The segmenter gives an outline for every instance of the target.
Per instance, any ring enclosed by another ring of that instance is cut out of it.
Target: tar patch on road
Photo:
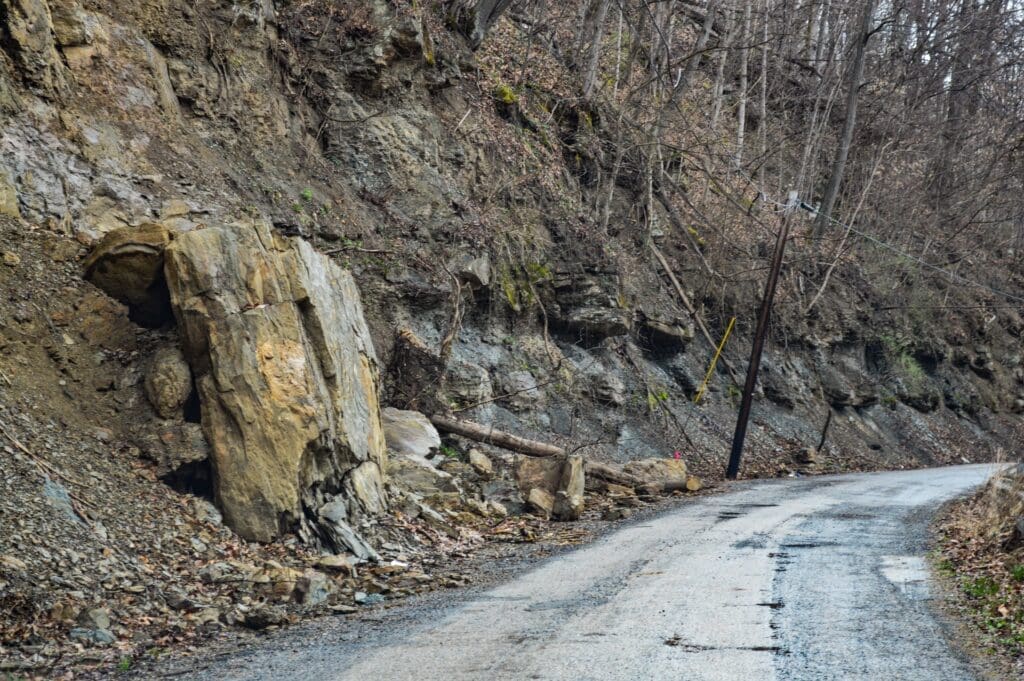
[[[741,651],[766,652],[778,655],[788,655],[789,651],[777,646],[710,646],[691,643],[686,641],[676,633],[671,637],[664,640],[665,645],[676,648],[685,653],[696,653],[710,651],[730,650]]]
[[[790,549],[809,549],[825,547],[837,546],[837,543],[833,542],[789,542],[787,543],[781,543],[779,548]]]

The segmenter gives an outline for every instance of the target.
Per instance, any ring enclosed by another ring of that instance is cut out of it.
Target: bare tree
[[[815,222],[813,235],[816,251],[819,247],[821,238],[831,218],[845,169],[855,127],[861,82],[863,78],[868,42],[872,34],[872,27],[874,7],[874,0],[866,0],[862,11],[859,34],[853,46],[854,55],[849,78],[844,121],[835,157],[826,188],[822,198],[818,216]]]

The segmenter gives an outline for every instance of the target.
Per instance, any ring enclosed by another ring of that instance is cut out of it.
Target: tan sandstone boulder
[[[558,520],[578,520],[584,509],[584,474],[582,457],[576,456],[543,458],[526,456],[518,456],[514,468],[515,479],[521,495],[528,505]],[[538,490],[544,494],[537,494]]]
[[[158,326],[170,318],[163,272],[164,266],[164,252],[173,235],[161,224],[149,223],[136,227],[119,228],[107,233],[90,254],[85,263],[85,278],[112,297],[129,306],[131,318],[138,323],[148,326]]]
[[[623,470],[627,473],[650,483],[687,483],[687,467],[683,459],[665,458],[649,458],[628,462],[623,466]]]
[[[165,347],[158,350],[151,359],[145,378],[144,387],[146,395],[154,409],[162,419],[170,419],[181,415],[181,411],[191,392],[192,386],[191,373],[185,357],[177,347]]]
[[[172,305],[200,396],[203,429],[210,444],[216,497],[228,525],[248,540],[269,541],[299,524],[306,510],[319,508],[324,498],[339,493],[349,497],[349,514],[378,512],[386,505],[381,479],[386,455],[378,401],[378,366],[354,278],[305,242],[275,235],[267,224],[259,223],[201,229],[177,236],[165,249],[165,271]]]

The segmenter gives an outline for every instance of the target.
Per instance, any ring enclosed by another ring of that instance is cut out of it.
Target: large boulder
[[[324,497],[341,492],[351,496],[348,513],[370,513],[383,507],[382,472],[387,458],[378,402],[378,365],[353,277],[304,241],[277,236],[266,223],[200,229],[178,236],[165,250],[165,270],[171,301],[199,392],[203,429],[210,444],[216,498],[230,527],[249,540],[268,541],[294,528],[306,514],[319,508]],[[332,517],[337,526],[345,519]]]
[[[553,494],[558,488],[561,478],[563,462],[560,458],[544,458],[521,455],[516,457],[513,470],[516,483],[524,499],[528,494],[530,489],[537,488],[548,490]]]
[[[584,500],[585,482],[582,456],[567,456],[563,464],[554,503],[553,516],[560,520],[578,520],[581,516],[584,509]]]
[[[382,424],[387,447],[395,455],[406,457],[413,456],[424,458],[431,458],[441,446],[441,439],[436,429],[427,417],[419,412],[388,407],[382,411]]]
[[[390,481],[401,489],[424,496],[440,493],[451,493],[460,491],[452,475],[435,467],[435,455],[441,446],[441,439],[436,429],[427,417],[420,412],[390,408],[383,409],[382,418],[385,438],[389,453],[387,475]]]
[[[389,461],[388,476],[390,482],[403,490],[422,496],[428,496],[440,493],[457,493],[461,491],[454,477],[449,473],[434,467],[430,462],[416,457],[394,457]]]

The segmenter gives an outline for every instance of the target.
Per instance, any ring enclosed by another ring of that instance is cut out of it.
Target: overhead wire
[[[800,200],[797,207],[816,217],[822,217],[827,221],[876,245],[924,267],[944,275],[952,280],[985,290],[1013,301],[1024,304],[1024,297],[981,283],[958,274],[942,267],[926,261],[874,236],[856,228],[852,224],[845,224],[830,216],[824,215],[814,206]],[[773,198],[751,178],[738,169],[737,172],[753,187],[757,190],[763,201],[782,209],[786,209],[788,205]]]

